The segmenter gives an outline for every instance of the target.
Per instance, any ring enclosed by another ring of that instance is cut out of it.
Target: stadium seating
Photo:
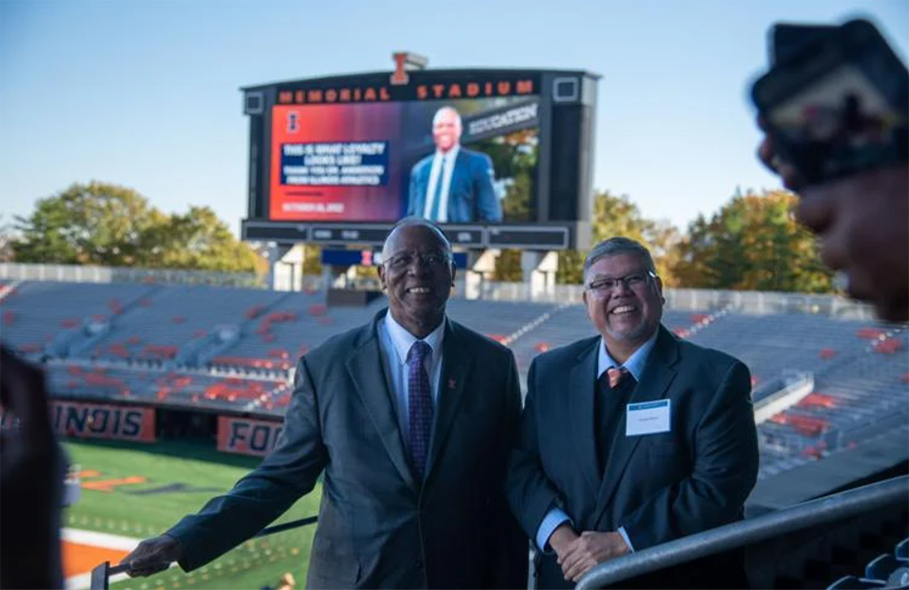
[[[185,371],[178,372],[130,367],[95,367],[72,363],[51,363],[47,369],[49,389],[58,397],[100,401],[144,401],[150,403],[165,403],[178,406],[255,411],[265,414],[276,412],[276,401],[289,386],[286,380],[217,375]]]
[[[842,577],[829,586],[826,590],[847,590],[873,588],[904,588],[909,587],[909,556],[907,556],[907,547],[909,547],[909,539],[905,539],[895,546],[893,553],[879,555],[867,564],[863,576],[850,575]]]
[[[204,345],[215,348],[236,338],[241,326],[252,320],[243,314],[256,306],[267,310],[287,295],[278,292],[246,289],[227,289],[201,286],[197,287],[174,286],[158,289],[140,300],[137,304],[117,318],[110,333],[77,356],[96,359],[117,358],[132,360],[173,360],[192,365],[192,354]]]
[[[290,399],[289,374],[298,358],[333,335],[369,321],[387,302],[382,298],[365,307],[326,307],[323,293],[284,293],[254,289],[123,284],[88,284],[23,281],[0,301],[0,331],[3,341],[24,355],[48,361],[51,389],[55,396],[84,399],[133,399],[178,406],[232,409],[280,416]],[[665,309],[663,324],[682,338],[736,355],[750,366],[754,383],[769,383],[789,368],[814,374],[815,391],[802,401],[759,426],[762,479],[907,427],[909,412],[909,341],[906,329],[816,315],[787,314],[771,315],[746,314],[727,308],[691,312]],[[531,362],[536,355],[595,333],[582,305],[500,301],[468,301],[456,298],[449,301],[448,315],[514,350],[523,386]]]
[[[2,336],[4,341],[21,353],[32,355],[40,355],[53,350],[55,342],[59,353],[68,354],[67,343],[75,341],[84,341],[104,332],[113,320],[137,304],[141,298],[151,293],[156,288],[138,284],[108,284],[33,282],[29,281],[21,283],[2,300]]]

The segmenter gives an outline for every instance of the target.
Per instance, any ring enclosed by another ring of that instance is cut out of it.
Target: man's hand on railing
[[[622,536],[619,532],[588,532],[582,533],[572,545],[565,555],[559,554],[558,562],[561,567],[566,581],[578,582],[587,571],[599,564],[629,552],[629,549]]]
[[[148,576],[167,569],[172,562],[179,560],[182,555],[182,548],[180,544],[174,537],[165,534],[141,542],[132,552],[121,560],[120,566],[128,566],[127,574],[131,577]]]

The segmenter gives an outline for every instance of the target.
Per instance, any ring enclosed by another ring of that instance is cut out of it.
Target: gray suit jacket
[[[634,403],[671,399],[671,431],[662,433],[627,437],[624,411],[610,448],[605,474],[600,472],[594,422],[595,384],[600,337],[589,338],[538,356],[530,367],[519,447],[512,453],[508,478],[509,502],[527,534],[534,539],[544,516],[552,507],[559,506],[572,518],[578,531],[613,531],[624,527],[636,551],[742,518],[744,502],[757,480],[758,451],[748,368],[730,355],[680,340],[660,325],[657,340],[630,401]],[[648,585],[660,587],[740,587],[743,570],[730,571],[722,562],[718,567],[696,567],[651,580]],[[540,587],[571,587],[564,582],[553,554],[545,556],[539,566]]]
[[[442,377],[424,482],[414,481],[398,424],[395,407],[378,342],[377,323],[388,310],[382,310],[370,324],[334,337],[299,360],[295,378],[295,389],[278,445],[257,469],[239,481],[228,494],[211,500],[199,514],[186,517],[169,532],[183,544],[185,554],[180,564],[186,571],[203,565],[255,534],[313,488],[324,470],[322,501],[311,555],[307,585],[316,588],[526,587],[526,540],[508,510],[502,494],[508,449],[515,438],[520,410],[520,390],[514,358],[509,349],[448,319],[444,338]]]

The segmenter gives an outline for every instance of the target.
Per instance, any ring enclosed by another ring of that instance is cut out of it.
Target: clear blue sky
[[[189,204],[210,205],[235,232],[246,213],[247,118],[241,113],[240,86],[332,74],[391,70],[391,52],[408,49],[430,57],[430,68],[469,67],[581,68],[602,74],[596,128],[595,187],[630,195],[647,217],[668,219],[682,228],[699,213],[711,214],[730,198],[737,187],[773,188],[779,185],[753,158],[758,137],[746,95],[747,84],[766,64],[765,31],[776,20],[838,22],[857,14],[877,20],[905,60],[909,46],[909,1],[847,1],[566,1],[394,2],[108,1],[0,1],[0,6],[0,210],[3,220],[30,213],[37,198],[51,195],[73,183],[94,179],[133,187],[165,211],[185,212]]]

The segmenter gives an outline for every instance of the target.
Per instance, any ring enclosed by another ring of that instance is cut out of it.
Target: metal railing
[[[129,570],[129,566],[125,564],[112,566],[108,560],[93,568],[91,576],[90,590],[108,590],[111,577],[118,574],[125,573]],[[317,522],[317,516],[311,516],[305,518],[269,527],[264,529],[252,537],[259,538],[306,526]]]
[[[207,271],[121,267],[110,267],[50,264],[0,263],[0,279],[95,283],[133,282],[153,284],[172,284],[205,285],[231,287],[266,288],[264,280],[253,273],[235,273]]]
[[[586,574],[577,585],[576,589],[589,589],[606,587],[640,575],[745,546],[817,526],[853,517],[896,504],[905,505],[909,498],[909,476],[902,476],[803,503],[743,521],[733,523],[626,555],[599,565]]]
[[[682,311],[709,311],[727,309],[742,313],[767,314],[800,313],[855,319],[872,320],[874,317],[872,307],[835,295],[771,292],[697,289],[665,288],[666,309]],[[481,285],[480,299],[506,301],[568,302],[581,304],[584,286],[574,284],[533,286],[528,283],[487,281]]]

